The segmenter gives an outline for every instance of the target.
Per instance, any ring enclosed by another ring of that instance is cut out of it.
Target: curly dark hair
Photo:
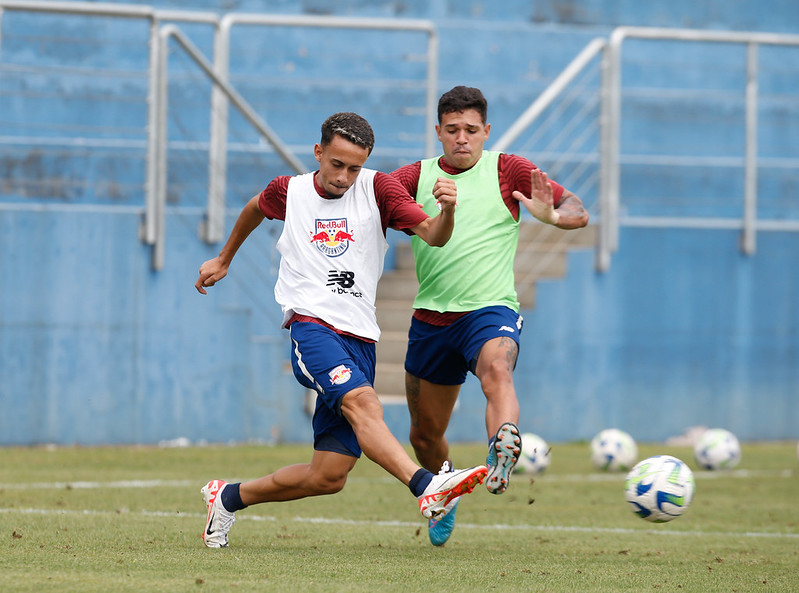
[[[476,88],[463,86],[457,86],[452,89],[441,96],[438,105],[438,122],[441,123],[442,116],[447,113],[460,112],[470,109],[474,109],[480,113],[483,125],[487,120],[487,102],[484,96],[480,90]]]
[[[321,146],[327,146],[336,134],[351,142],[366,149],[371,153],[375,142],[373,130],[367,120],[358,114],[351,112],[339,112],[328,117],[323,123],[321,127]]]

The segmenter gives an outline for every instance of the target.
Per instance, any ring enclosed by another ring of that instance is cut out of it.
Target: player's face
[[[482,155],[483,146],[489,135],[490,129],[490,124],[483,124],[480,114],[477,110],[469,109],[462,112],[454,112],[443,114],[440,125],[436,125],[436,131],[443,148],[445,161],[450,165],[459,169],[467,169],[475,165]]]
[[[369,151],[365,148],[355,144],[335,134],[332,141],[324,147],[317,143],[314,148],[315,159],[320,163],[319,171],[316,175],[316,183],[331,197],[341,197],[354,183],[369,155]]]

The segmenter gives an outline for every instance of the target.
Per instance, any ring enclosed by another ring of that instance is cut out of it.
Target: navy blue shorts
[[[348,392],[363,385],[373,385],[376,365],[375,344],[339,334],[320,324],[309,322],[295,322],[290,325],[291,345],[291,359],[294,375],[300,384],[317,392],[316,406],[313,418],[314,449],[337,452],[359,458],[362,452],[352,427],[342,415],[340,410],[342,397]]]
[[[405,363],[405,370],[412,375],[433,383],[443,385],[460,385],[464,383],[468,372],[475,372],[477,360],[482,347],[487,341],[499,337],[511,337],[518,345],[522,326],[522,316],[506,306],[489,306],[467,314],[448,326],[434,326],[412,317]]]

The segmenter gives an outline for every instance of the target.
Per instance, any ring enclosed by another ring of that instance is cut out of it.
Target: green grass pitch
[[[441,549],[429,545],[424,522],[408,489],[364,457],[358,464],[341,494],[292,502],[259,505],[239,513],[226,550],[205,549],[200,538],[206,516],[199,489],[210,478],[238,480],[261,476],[285,464],[309,460],[310,446],[217,446],[162,449],[149,447],[67,448],[0,448],[0,591],[27,592],[147,591],[414,592],[458,591],[493,592],[764,592],[799,591],[799,465],[795,443],[743,443],[742,461],[735,470],[722,473],[697,472],[690,449],[639,444],[639,458],[664,452],[682,458],[695,470],[696,490],[693,502],[684,515],[667,524],[651,524],[633,515],[623,497],[624,474],[602,474],[591,468],[587,443],[554,444],[550,469],[535,480],[516,474],[506,495],[493,496],[482,487],[462,501],[453,538]],[[454,445],[452,451],[457,466],[480,464],[486,455],[484,445]]]

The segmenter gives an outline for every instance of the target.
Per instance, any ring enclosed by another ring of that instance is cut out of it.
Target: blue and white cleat
[[[460,496],[449,502],[446,515],[439,519],[429,519],[428,532],[430,542],[435,546],[442,546],[447,542],[451,535],[455,524],[455,516]]]
[[[447,542],[451,535],[454,528],[456,510],[460,497],[456,497],[449,502],[445,507],[446,513],[443,517],[429,519],[428,529],[428,533],[430,541],[434,546],[442,546]],[[445,474],[452,471],[450,461],[444,461],[438,474]]]
[[[518,428],[514,423],[506,422],[499,428],[489,448],[489,452],[486,462],[488,473],[485,482],[488,491],[493,494],[501,494],[505,492],[509,484],[510,476],[519,458],[521,450],[521,439]]]

